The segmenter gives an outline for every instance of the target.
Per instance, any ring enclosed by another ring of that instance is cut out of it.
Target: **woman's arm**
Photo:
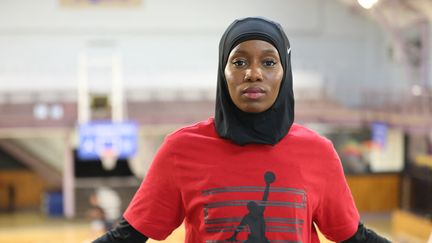
[[[148,239],[149,238],[139,232],[135,229],[122,217],[118,225],[114,228],[103,235],[91,243],[145,243]]]
[[[357,232],[350,238],[347,240],[340,242],[343,243],[391,243],[388,240],[378,235],[373,231],[369,229],[367,229],[360,221]]]

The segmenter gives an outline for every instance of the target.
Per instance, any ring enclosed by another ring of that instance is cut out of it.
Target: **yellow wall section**
[[[0,208],[3,209],[7,208],[9,198],[8,197],[8,192],[7,185],[10,184],[15,188],[15,209],[26,208],[35,208],[40,207],[42,200],[43,193],[46,189],[46,185],[44,181],[38,175],[31,171],[25,170],[8,170],[4,171],[0,171]]]
[[[346,177],[358,209],[361,212],[389,212],[397,209],[399,203],[400,193],[400,176],[397,174],[373,174],[369,175],[351,175]]]

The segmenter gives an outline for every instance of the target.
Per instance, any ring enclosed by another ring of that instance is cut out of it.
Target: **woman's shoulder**
[[[315,131],[311,129],[306,127],[306,126],[295,123],[294,123],[291,128],[289,133],[289,137],[298,141],[306,142],[309,144],[313,143],[314,144],[326,145],[327,146],[332,145],[331,141],[325,137],[321,135]]]
[[[300,150],[305,149],[309,152],[307,153],[314,156],[318,154],[321,159],[329,158],[325,161],[337,161],[339,159],[333,160],[338,157],[333,144],[329,139],[321,135],[317,132],[311,129],[299,124],[294,124],[291,129],[289,135],[288,142],[289,140],[291,145]],[[329,163],[324,163],[321,165],[330,166],[337,166],[337,164],[330,165]]]
[[[213,137],[217,136],[214,126],[214,120],[213,118],[209,118],[209,119],[195,123],[190,125],[184,126],[172,132],[167,135],[167,139],[172,140],[184,139],[187,138],[200,137],[204,136],[205,137]]]

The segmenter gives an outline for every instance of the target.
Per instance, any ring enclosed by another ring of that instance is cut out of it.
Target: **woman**
[[[290,58],[290,45],[280,25],[272,21],[256,17],[236,20],[230,25],[221,38],[219,49],[219,62],[215,118],[178,130],[167,137],[158,152],[146,177],[129,206],[120,225],[94,242],[145,242],[147,237],[158,240],[164,239],[184,221],[186,228],[186,243],[207,242],[243,242],[254,243],[277,242],[319,242],[314,224],[328,239],[339,242],[389,242],[364,228],[359,221],[359,215],[344,177],[340,161],[332,145],[328,140],[301,126],[294,123],[294,104]]]

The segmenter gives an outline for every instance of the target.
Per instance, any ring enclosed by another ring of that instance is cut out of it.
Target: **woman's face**
[[[275,101],[278,95],[280,86],[284,73],[278,52],[276,48],[268,42],[260,40],[251,40],[242,42],[232,49],[229,55],[227,63],[224,72],[230,96],[234,104],[242,111],[252,113],[257,113],[265,111],[271,107]]]

